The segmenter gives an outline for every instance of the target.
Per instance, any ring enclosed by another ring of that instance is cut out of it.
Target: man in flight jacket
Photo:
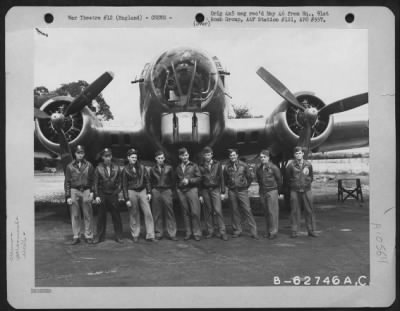
[[[178,152],[181,163],[176,167],[177,185],[177,190],[178,196],[182,209],[184,222],[186,233],[184,240],[190,239],[193,234],[195,240],[200,241],[202,234],[201,230],[200,215],[201,209],[198,194],[198,187],[200,182],[201,176],[198,165],[189,160],[189,154],[186,148],[180,148]]]
[[[127,156],[129,163],[124,168],[122,172],[122,185],[124,198],[129,211],[131,234],[134,242],[138,242],[140,233],[140,208],[144,214],[144,218],[146,230],[146,240],[151,241],[155,241],[154,227],[154,223],[149,202],[151,199],[151,190],[149,176],[145,167],[138,162],[138,153],[134,148],[127,151]]]
[[[118,208],[118,195],[121,190],[121,172],[119,166],[112,163],[112,153],[109,148],[105,148],[101,154],[103,161],[96,167],[94,181],[94,192],[95,202],[100,205],[97,226],[97,236],[95,242],[97,243],[105,241],[106,227],[107,211],[110,212],[112,218],[115,234],[115,238],[118,243],[122,243],[122,223],[120,214]]]
[[[68,205],[70,205],[70,210],[73,236],[72,245],[78,244],[80,241],[81,227],[81,216],[80,207],[83,211],[84,221],[84,234],[88,244],[93,244],[93,216],[92,205],[93,195],[92,191],[94,176],[94,170],[92,164],[85,159],[85,148],[81,145],[77,145],[75,152],[75,160],[68,164],[65,171],[65,193]]]

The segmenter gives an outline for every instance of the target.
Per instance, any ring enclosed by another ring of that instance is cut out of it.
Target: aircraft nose
[[[218,74],[215,63],[212,58],[200,51],[188,48],[177,48],[163,53],[152,67],[152,84],[155,95],[158,97],[160,103],[170,110],[185,110],[190,108],[191,111],[200,111],[201,107],[205,101],[209,102],[217,86]]]

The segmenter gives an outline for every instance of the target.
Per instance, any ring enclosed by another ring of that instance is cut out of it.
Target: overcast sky
[[[346,29],[229,29],[200,28],[192,29],[171,28],[157,29],[86,29],[41,29],[48,37],[35,33],[35,51],[34,86],[45,86],[52,90],[64,83],[80,80],[91,82],[106,70],[115,72],[115,78],[103,92],[104,98],[110,106],[115,118],[111,125],[129,125],[139,122],[139,94],[138,85],[129,83],[141,72],[145,63],[154,61],[163,51],[174,47],[187,46],[200,48],[212,56],[217,56],[223,65],[231,74],[227,79],[228,92],[233,97],[232,104],[248,105],[253,114],[266,116],[283,100],[255,74],[258,66],[263,66],[284,83],[292,92],[303,91],[312,91],[327,104],[343,98],[368,91],[368,39],[366,30]],[[336,120],[368,119],[368,105],[335,116]]]

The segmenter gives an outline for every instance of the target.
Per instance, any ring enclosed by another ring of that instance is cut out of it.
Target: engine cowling
[[[92,111],[88,108],[84,107],[81,112],[65,117],[63,129],[68,142],[72,148],[79,144],[97,139],[97,128],[102,126],[101,124]],[[49,119],[35,119],[35,134],[42,145],[49,151],[59,154],[60,152],[60,147],[57,138],[57,133],[53,127]],[[56,112],[60,112],[63,113],[68,105],[73,101],[73,98],[68,96],[57,96],[50,99],[43,104],[40,109],[51,115]]]
[[[284,149],[288,149],[297,145],[299,140],[299,135],[302,128],[300,118],[299,109],[293,106],[286,101],[283,101],[274,111],[266,123],[266,132],[270,141],[274,141],[278,140],[280,142],[271,147],[276,151],[273,153],[278,153]],[[329,136],[333,128],[333,115],[326,117],[319,117],[312,128],[312,136],[310,144],[310,150],[316,148],[324,142]],[[303,92],[301,93],[296,93],[295,95],[298,101],[303,105],[311,107],[314,107],[319,110],[326,105],[322,100],[310,92]]]

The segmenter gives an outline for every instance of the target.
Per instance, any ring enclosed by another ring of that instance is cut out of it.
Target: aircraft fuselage
[[[225,125],[225,119],[227,100],[224,89],[224,78],[218,59],[209,57],[205,53],[189,48],[179,48],[166,51],[152,64],[147,64],[142,73],[142,78],[139,85],[141,94],[140,103],[141,112],[144,129],[152,139],[148,141],[157,149],[162,149],[168,153],[174,152],[181,146],[188,146],[192,152],[198,152],[206,145],[212,146],[220,137]]]

